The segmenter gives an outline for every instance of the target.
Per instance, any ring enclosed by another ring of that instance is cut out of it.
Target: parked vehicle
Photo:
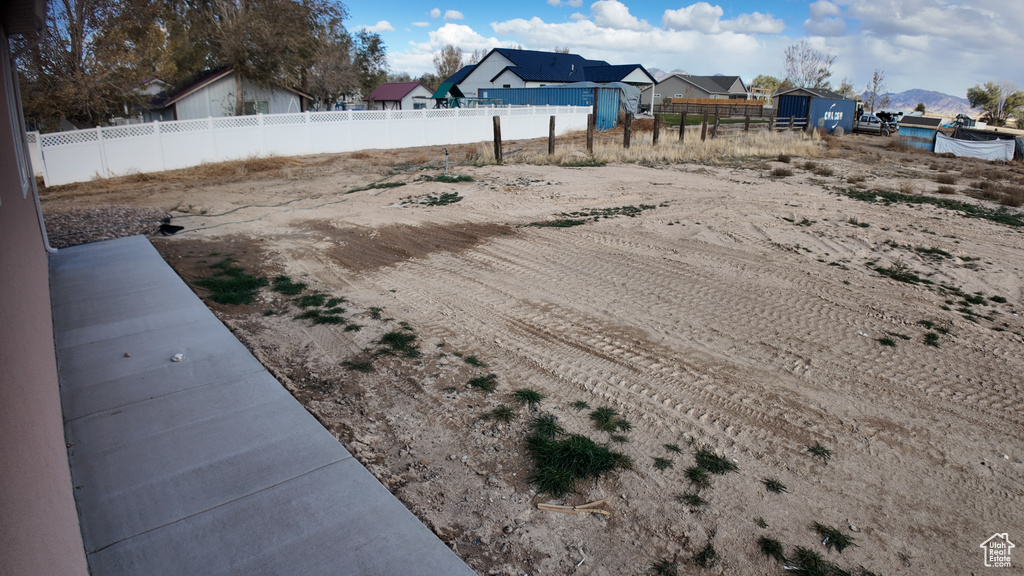
[[[894,122],[887,122],[872,114],[863,114],[858,117],[854,123],[853,127],[853,131],[862,133],[879,134],[887,137],[898,130],[898,125]]]

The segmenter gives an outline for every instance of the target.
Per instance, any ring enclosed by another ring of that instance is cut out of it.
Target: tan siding
[[[0,203],[0,325],[4,331],[0,343],[0,486],[0,575],[84,575],[88,574],[70,479],[59,396],[50,308],[48,264],[36,211],[34,193],[23,194],[15,146],[24,144],[20,105],[7,96],[16,92],[6,37],[0,24]],[[12,126],[12,110],[18,123]]]

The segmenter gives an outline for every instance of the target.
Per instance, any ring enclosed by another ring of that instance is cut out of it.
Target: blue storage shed
[[[620,88],[562,87],[554,86],[552,87],[524,88],[483,88],[479,90],[480,98],[499,100],[505,105],[554,106],[593,106],[595,89],[598,95],[596,126],[598,130],[613,129],[617,124],[620,106]]]
[[[798,88],[777,94],[775,98],[779,119],[795,118],[806,118],[808,128],[822,128],[828,133],[834,133],[837,128],[841,128],[846,133],[852,132],[854,118],[856,113],[856,102],[845,98],[841,95],[827,90],[808,88]]]
[[[920,116],[905,116],[900,120],[898,136],[900,141],[910,146],[915,147],[929,151],[934,151],[935,141],[937,132],[942,122],[942,118],[931,118]]]

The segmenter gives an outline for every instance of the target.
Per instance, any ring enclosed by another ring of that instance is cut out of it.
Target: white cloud
[[[836,17],[841,15],[841,10],[838,6],[827,0],[819,0],[810,4],[809,9],[810,19],[818,21],[822,20],[828,17]]]
[[[594,18],[594,23],[599,26],[614,29],[644,31],[650,29],[651,27],[646,20],[640,20],[630,14],[628,7],[617,0],[597,0],[591,7]]]
[[[820,20],[807,19],[804,23],[804,28],[807,33],[814,36],[832,37],[843,36],[846,32],[846,21],[840,18],[824,18]]]
[[[840,7],[827,0],[819,0],[809,5],[809,18],[804,21],[804,28],[807,33],[813,36],[830,37],[842,36],[846,34],[846,23],[842,16]]]
[[[570,19],[574,21],[578,21],[587,20],[587,16],[584,15],[578,12],[571,14]]]
[[[676,10],[669,9],[665,11],[662,20],[663,28],[680,31],[689,30],[711,34],[719,32],[720,28],[719,22],[724,13],[723,9],[719,6],[713,6],[706,2],[698,2],[693,5]]]
[[[561,5],[562,4],[561,0],[547,0],[547,4],[553,7],[557,7]]]
[[[463,20],[464,16],[462,12],[455,10],[447,10],[444,15],[444,20]]]
[[[431,23],[427,22],[414,22],[413,21],[412,26],[419,27],[429,27]]]
[[[364,29],[370,32],[376,33],[383,32],[389,32],[395,30],[393,26],[387,21],[380,21],[376,24],[371,26],[365,26]]]
[[[667,29],[679,31],[690,30],[706,34],[717,34],[724,31],[748,34],[778,34],[784,31],[785,23],[769,14],[763,14],[759,12],[738,15],[735,19],[729,19],[723,20],[724,11],[719,5],[712,5],[706,2],[698,2],[677,10],[667,9],[662,16],[662,26]]]
[[[441,16],[441,12],[439,8],[435,8],[431,10],[430,15],[433,18],[438,18]]]
[[[749,14],[741,14],[736,19],[721,21],[720,25],[722,29],[740,33],[759,34],[777,34],[782,33],[785,29],[785,25],[784,21],[775,18],[768,14],[762,14],[758,12],[754,12]]]

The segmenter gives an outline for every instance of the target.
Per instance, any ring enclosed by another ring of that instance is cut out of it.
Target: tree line
[[[388,68],[386,48],[379,35],[362,30],[351,33],[343,26],[348,14],[346,6],[337,0],[54,0],[49,3],[45,30],[39,39],[19,39],[15,47],[24,113],[31,125],[46,131],[57,130],[64,119],[81,128],[109,122],[113,117],[130,115],[151,97],[139,91],[146,79],[157,78],[177,87],[207,71],[230,67],[237,71],[235,113],[243,112],[242,77],[263,86],[274,85],[300,89],[312,96],[314,109],[328,108],[344,95],[356,93],[368,94],[387,79]]]

